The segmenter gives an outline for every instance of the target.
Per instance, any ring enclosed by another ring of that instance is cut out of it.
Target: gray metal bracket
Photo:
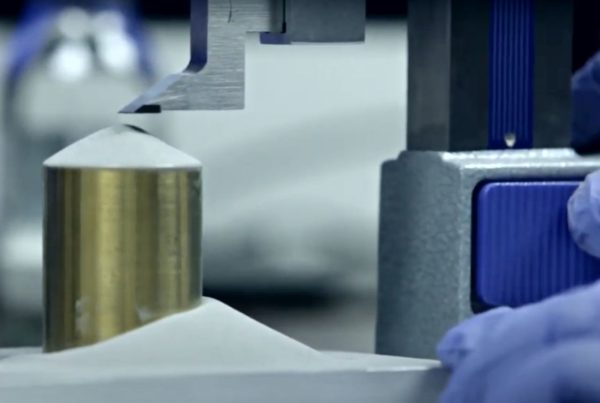
[[[364,40],[365,22],[365,0],[192,0],[191,29],[191,61],[184,71],[167,77],[122,109],[120,113],[156,113],[169,110],[228,110],[243,109],[245,104],[245,50],[246,34],[253,32],[266,32],[284,36],[280,43],[307,42],[343,42]]]

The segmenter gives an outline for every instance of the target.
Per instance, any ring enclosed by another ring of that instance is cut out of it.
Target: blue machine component
[[[567,201],[579,184],[579,181],[533,181],[529,182],[504,182],[488,183],[481,186],[476,194],[474,217],[473,269],[475,294],[480,302],[488,306],[518,306],[537,301],[575,286],[589,283],[600,278],[600,261],[580,250],[572,239],[567,223]]]
[[[488,148],[493,149],[516,148],[531,148],[533,144],[533,114],[534,92],[533,74],[534,68],[534,11],[533,0],[493,0],[491,4],[489,49],[489,93]]]

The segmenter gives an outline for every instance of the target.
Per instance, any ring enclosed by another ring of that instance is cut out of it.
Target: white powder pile
[[[49,167],[70,168],[100,168],[133,169],[158,168],[162,169],[177,168],[181,169],[188,168],[200,168],[200,162],[192,157],[168,145],[140,129],[126,125],[116,125],[101,130],[74,143],[46,160],[44,165]]]
[[[184,313],[173,315],[117,337],[95,345],[51,354],[26,354],[0,360],[0,387],[24,385],[74,383],[136,376],[174,376],[194,374],[281,372],[302,372],[346,370],[367,370],[389,368],[415,369],[433,366],[431,361],[369,355],[334,355],[319,352],[272,329],[215,300],[205,297],[198,308]]]

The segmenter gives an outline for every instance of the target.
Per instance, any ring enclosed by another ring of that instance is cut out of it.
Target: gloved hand
[[[437,353],[444,366],[454,371],[449,383],[440,399],[440,403],[600,402],[600,281],[590,286],[583,287],[538,303],[515,309],[500,308],[478,315],[449,331],[438,345]],[[571,83],[573,108],[572,135],[572,147],[581,153],[600,152],[600,51],[580,70],[574,75]],[[600,258],[600,170],[589,175],[569,200],[568,211],[569,228],[577,245],[589,254]]]
[[[572,94],[572,147],[577,151],[581,153],[587,153],[600,152],[600,113],[598,113],[600,106],[600,51],[587,62],[588,63],[573,76],[571,84]]]
[[[574,240],[579,247],[590,255],[600,258],[600,170],[586,176],[585,181],[581,184],[570,198],[568,204],[568,221],[571,234]],[[598,106],[600,111],[600,102]]]
[[[445,403],[592,402],[600,402],[600,282],[547,299],[542,302],[515,309],[501,308],[476,316],[449,331],[438,345],[438,355],[444,366],[454,371],[440,402]]]

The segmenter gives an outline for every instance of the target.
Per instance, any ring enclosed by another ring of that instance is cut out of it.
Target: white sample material
[[[134,377],[224,374],[343,371],[350,370],[371,371],[396,369],[415,370],[437,367],[435,361],[369,355],[335,354],[322,353],[298,342],[250,318],[220,302],[209,298],[203,298],[202,304],[194,310],[171,316],[96,345],[50,354],[24,354],[0,360],[0,394],[3,387],[68,384]]]
[[[46,167],[59,168],[120,169],[195,169],[201,166],[200,162],[192,157],[170,146],[140,129],[130,125],[116,125],[101,130],[69,146],[46,160],[44,164]]]

